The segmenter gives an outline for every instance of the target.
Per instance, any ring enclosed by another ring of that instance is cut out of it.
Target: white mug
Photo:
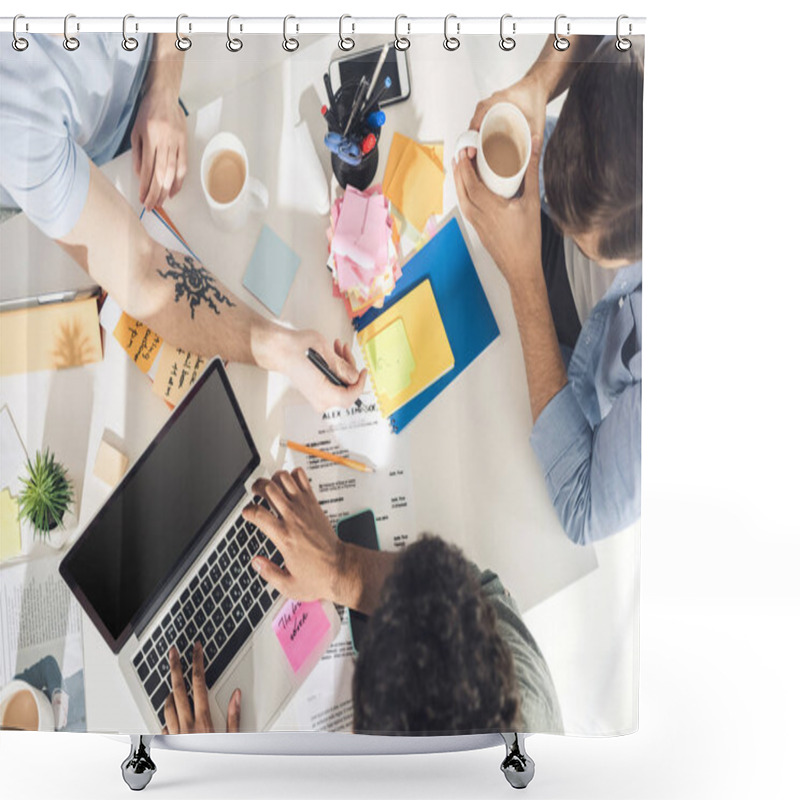
[[[201,161],[201,181],[204,194],[214,220],[223,227],[229,230],[237,230],[244,226],[250,213],[268,208],[269,192],[262,182],[250,175],[247,155],[243,144],[234,134],[227,132],[218,132],[206,145]],[[239,157],[243,163],[243,174],[237,177],[237,183],[241,184],[234,196],[221,201],[213,196],[209,186],[209,180],[211,169],[217,158],[226,151]]]
[[[478,174],[484,184],[494,193],[505,198],[512,198],[519,189],[531,157],[531,132],[526,117],[517,106],[509,102],[499,102],[489,108],[483,119],[479,131],[469,130],[461,134],[456,143],[455,152],[459,153],[463,148],[472,147],[477,151],[476,161]],[[490,167],[483,147],[493,134],[507,135],[516,145],[521,164],[518,170],[511,175],[501,175]]]
[[[35,725],[35,727],[25,728],[41,731],[53,731],[55,727],[54,713],[51,703],[45,694],[22,680],[14,679],[0,690],[0,726],[21,729],[20,719],[12,718],[19,714],[19,708],[16,708],[26,693],[30,696],[24,700],[26,715],[34,709],[36,720],[25,721],[27,725]]]

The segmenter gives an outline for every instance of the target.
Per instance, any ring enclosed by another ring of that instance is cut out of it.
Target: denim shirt
[[[641,495],[641,355],[642,265],[638,263],[619,269],[611,286],[586,319],[567,365],[567,384],[551,399],[534,424],[530,441],[543,470],[549,494],[565,531],[572,541],[580,545],[608,536],[635,522],[640,517]],[[545,144],[555,124],[548,119],[545,135]]]

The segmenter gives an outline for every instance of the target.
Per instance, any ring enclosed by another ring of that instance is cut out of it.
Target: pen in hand
[[[317,351],[309,347],[306,351],[306,356],[317,369],[333,384],[340,387],[347,387],[348,385],[333,372],[323,357]],[[359,397],[355,402],[356,407],[360,408],[363,405]]]

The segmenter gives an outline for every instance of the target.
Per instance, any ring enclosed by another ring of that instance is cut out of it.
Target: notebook
[[[499,334],[499,329],[468,250],[457,218],[453,217],[445,223],[430,241],[404,265],[402,274],[393,292],[388,296],[382,309],[371,309],[353,321],[356,332],[361,332],[386,315],[412,291],[425,282],[429,282],[453,358],[453,367],[405,402],[388,417],[394,433],[398,433],[407,425],[468,367]],[[412,339],[407,335],[412,357],[414,353]]]
[[[431,286],[430,280],[426,279],[406,294],[357,335],[382,415],[387,418],[427,388],[444,374],[453,369],[455,361]]]

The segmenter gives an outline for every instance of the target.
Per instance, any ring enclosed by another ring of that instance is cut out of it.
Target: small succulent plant
[[[33,526],[35,535],[42,538],[49,538],[51,530],[62,523],[63,519],[74,499],[74,491],[64,466],[55,460],[54,454],[45,447],[45,451],[38,451],[33,462],[27,460],[27,477],[21,479],[23,486],[18,499],[20,516],[26,518]]]

